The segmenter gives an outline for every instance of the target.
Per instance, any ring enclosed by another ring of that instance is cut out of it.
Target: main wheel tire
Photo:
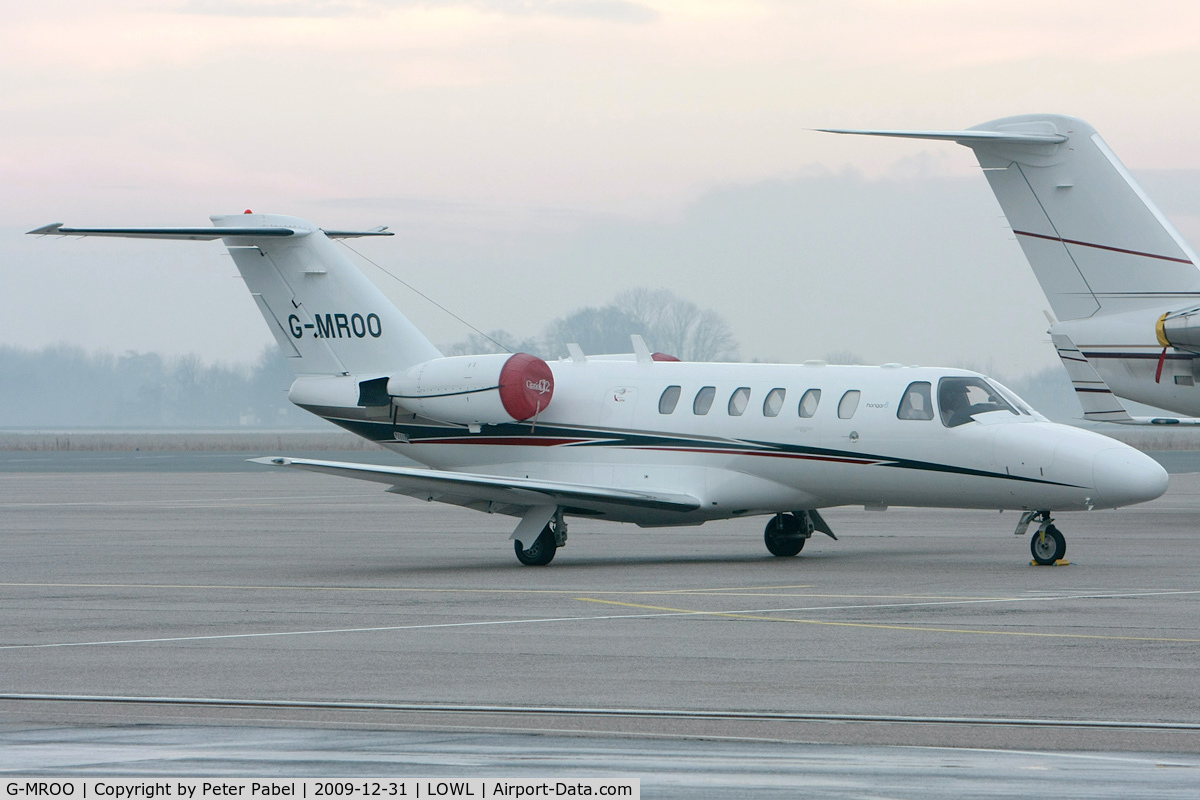
[[[522,542],[518,540],[514,541],[514,548],[517,558],[523,565],[532,566],[544,566],[550,564],[554,557],[557,549],[554,534],[549,525],[547,525],[530,548],[524,550]]]
[[[1052,565],[1065,556],[1066,548],[1065,537],[1059,532],[1055,526],[1051,525],[1046,528],[1044,537],[1039,533],[1034,533],[1031,540],[1031,553],[1035,562],[1041,565]]]
[[[797,555],[803,548],[807,538],[800,535],[800,525],[795,516],[788,514],[773,516],[768,522],[764,531],[764,542],[769,552],[773,555],[779,557],[788,557]]]

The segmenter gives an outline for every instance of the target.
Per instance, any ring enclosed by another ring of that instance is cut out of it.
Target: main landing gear
[[[551,563],[558,548],[564,546],[567,540],[567,525],[560,508],[556,513],[552,522],[547,523],[531,546],[527,549],[523,547],[523,542],[519,540],[514,540],[514,548],[516,556],[520,563],[527,566],[545,566]]]
[[[801,552],[807,540],[812,534],[812,523],[807,514],[798,517],[793,514],[777,514],[767,522],[764,533],[765,546],[772,555],[782,557],[794,556]]]
[[[1049,510],[1043,511],[1029,511],[1022,514],[1015,531],[1016,535],[1023,535],[1034,521],[1039,523],[1037,531],[1032,535],[1030,546],[1032,557],[1038,565],[1052,565],[1064,558],[1066,550],[1065,536],[1054,526]]]
[[[764,541],[769,552],[773,555],[781,557],[795,556],[802,550],[807,540],[816,532],[821,532],[833,539],[837,539],[828,525],[816,510],[803,510],[790,513],[778,513],[768,521],[764,533]]]

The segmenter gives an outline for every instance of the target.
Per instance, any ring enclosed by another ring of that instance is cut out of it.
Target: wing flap
[[[250,459],[254,463],[295,468],[386,484],[398,493],[462,505],[481,501],[520,507],[568,504],[572,506],[602,511],[616,507],[679,512],[694,511],[700,507],[700,501],[690,495],[653,491],[638,491],[543,480],[394,466],[280,457]]]

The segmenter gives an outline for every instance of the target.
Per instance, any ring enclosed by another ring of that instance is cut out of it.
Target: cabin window
[[[746,387],[739,387],[731,396],[727,408],[730,416],[741,416],[747,407],[751,392],[750,388]]]
[[[897,417],[902,420],[932,420],[934,416],[931,392],[931,383],[924,381],[912,382],[905,391],[898,408]]]
[[[711,386],[706,386],[699,390],[694,400],[693,407],[694,414],[699,415],[706,415],[709,411],[712,405],[715,395],[715,387]]]
[[[672,414],[676,408],[681,392],[681,387],[677,385],[673,385],[666,388],[662,394],[659,401],[659,410],[660,414]]]
[[[838,410],[838,416],[842,419],[848,419],[852,418],[858,406],[861,395],[860,390],[849,390],[843,395],[839,403]]]
[[[946,377],[939,380],[938,401],[943,424],[950,428],[959,426],[975,420],[976,415],[998,411],[1006,411],[1015,415],[1020,415],[1018,411],[1004,399],[1001,393],[981,378],[967,377]]]
[[[764,401],[763,408],[763,415],[766,417],[776,417],[780,412],[785,401],[786,394],[786,390],[782,388],[775,388],[769,393]]]
[[[811,418],[815,413],[819,404],[821,396],[821,389],[810,389],[805,392],[799,404],[799,416],[802,418]]]

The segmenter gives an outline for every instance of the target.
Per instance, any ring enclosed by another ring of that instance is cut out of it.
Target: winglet
[[[27,232],[27,235],[52,235],[57,233],[64,223],[59,222],[46,225]]]

